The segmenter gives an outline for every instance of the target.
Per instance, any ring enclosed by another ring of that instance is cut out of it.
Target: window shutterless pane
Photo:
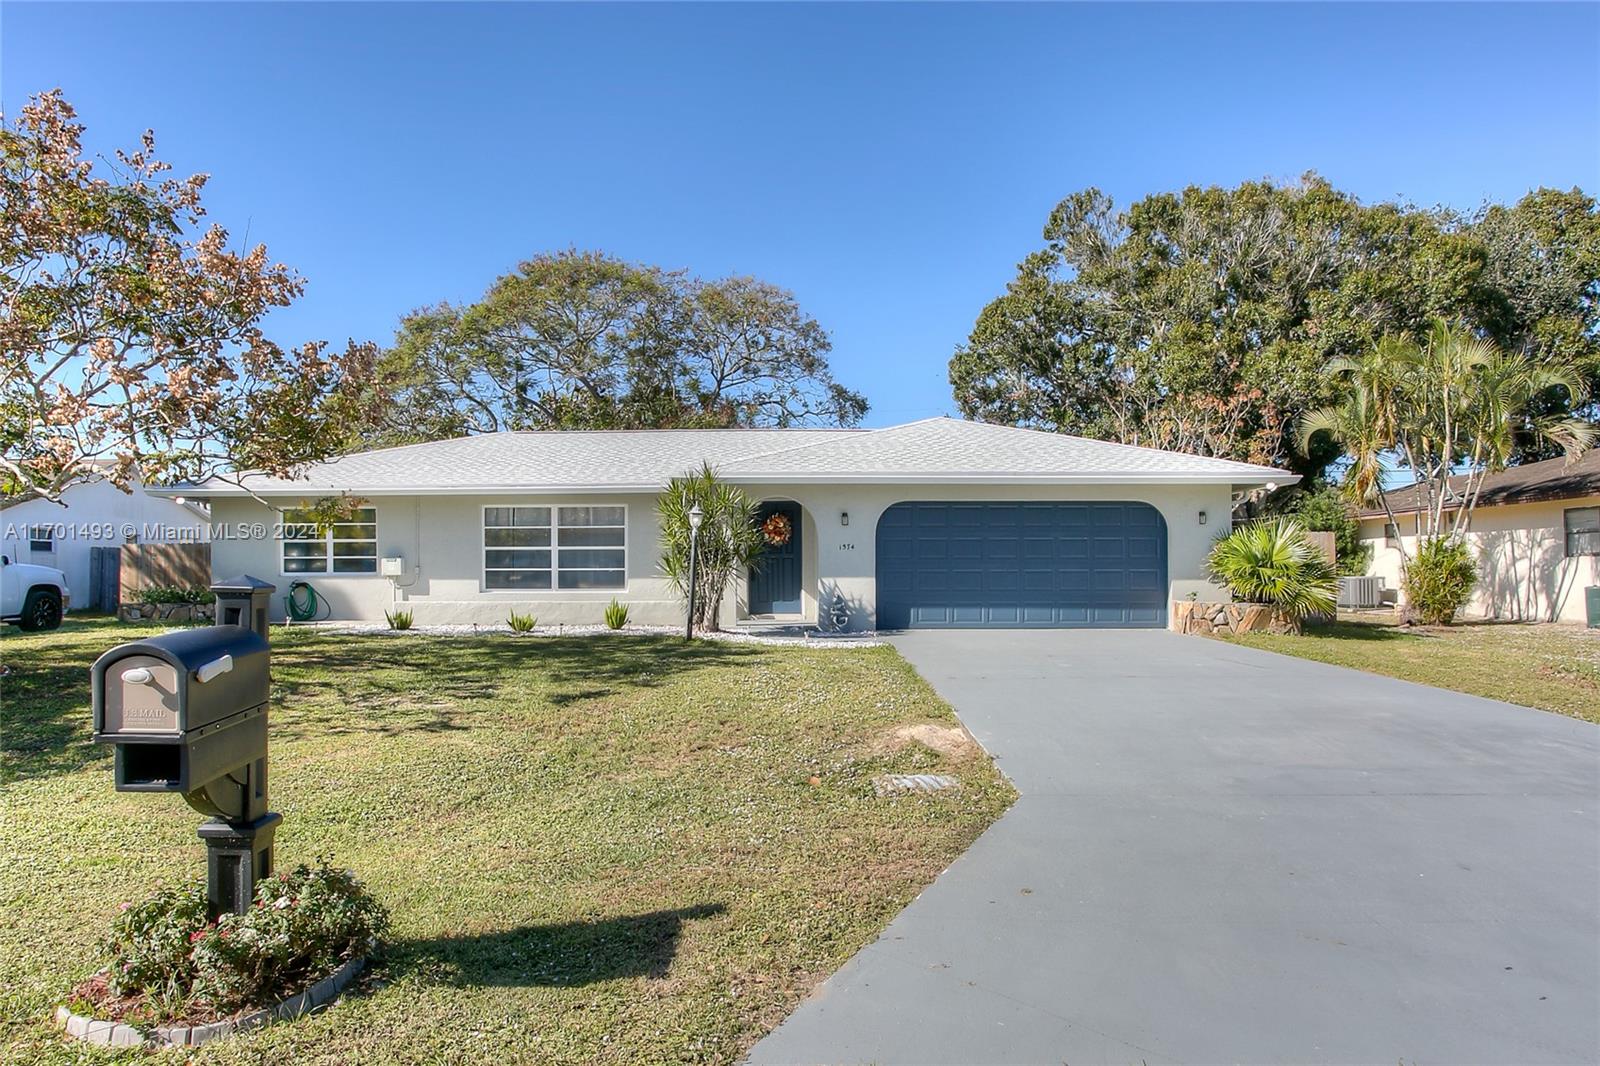
[[[625,576],[622,570],[561,570],[559,577],[559,588],[564,589],[620,589],[625,587]]]
[[[285,558],[283,568],[285,573],[322,573],[327,571],[327,561],[324,557],[318,556],[314,558]]]
[[[494,569],[549,569],[551,565],[551,552],[547,550],[501,550],[491,549],[486,552],[486,567]]]
[[[586,507],[559,507],[559,524],[564,527],[569,526],[622,526],[625,520],[625,508],[620,506],[590,506]]]
[[[322,536],[312,524],[285,525],[283,532],[284,540],[311,540],[322,541]]]
[[[618,527],[589,527],[571,528],[563,526],[558,532],[559,544],[564,548],[569,546],[606,547],[622,547],[625,543],[625,529]]]
[[[353,557],[357,556],[370,557],[376,557],[377,553],[376,541],[370,540],[333,541],[332,546],[334,557]]]
[[[376,538],[376,525],[372,523],[336,523],[331,528],[333,540],[371,540]]]
[[[485,585],[491,589],[547,589],[551,587],[549,570],[486,570],[485,575]]]
[[[561,571],[589,569],[623,569],[625,565],[625,552],[621,549],[571,549],[563,547],[559,557]]]
[[[370,557],[362,558],[335,558],[333,564],[333,571],[337,573],[375,573],[377,568],[377,559]]]
[[[484,542],[486,547],[548,547],[550,543],[550,531],[548,527],[529,527],[527,528],[489,528],[485,530]]]
[[[1579,508],[1567,509],[1564,513],[1564,518],[1569,532],[1587,532],[1600,531],[1600,507],[1593,508]]]
[[[514,507],[514,524],[518,526],[548,526],[550,522],[550,507]]]
[[[284,542],[283,553],[285,558],[320,558],[326,556],[326,545],[319,541],[310,542],[300,541]]]

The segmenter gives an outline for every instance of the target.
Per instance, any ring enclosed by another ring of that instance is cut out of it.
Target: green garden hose
[[[314,589],[306,581],[296,581],[291,584],[285,599],[286,614],[291,622],[308,622],[320,620],[317,613],[328,608],[327,602],[320,599]]]

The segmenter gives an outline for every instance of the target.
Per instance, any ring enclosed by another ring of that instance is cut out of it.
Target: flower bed
[[[102,947],[108,962],[103,970],[78,986],[58,1017],[72,1034],[103,1043],[194,1043],[197,1029],[206,1039],[281,1016],[292,1016],[338,993],[388,926],[387,914],[350,873],[320,863],[280,873],[259,883],[253,906],[243,914],[225,914],[213,922],[208,919],[204,887],[196,885],[164,890],[138,904],[125,904]]]

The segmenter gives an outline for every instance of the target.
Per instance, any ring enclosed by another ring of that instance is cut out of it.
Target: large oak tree
[[[1067,197],[1054,209],[1044,229],[1045,246],[1024,259],[1007,291],[983,309],[969,338],[950,362],[950,378],[959,408],[969,417],[1285,466],[1314,476],[1340,453],[1326,437],[1316,438],[1308,455],[1296,448],[1295,427],[1303,414],[1334,402],[1326,369],[1335,359],[1357,358],[1387,335],[1422,337],[1436,319],[1462,323],[1511,351],[1579,366],[1592,379],[1599,373],[1600,214],[1587,194],[1539,190],[1515,205],[1465,215],[1388,203],[1366,205],[1310,174],[1295,185],[1255,182],[1149,196],[1122,210],[1093,188]],[[1593,408],[1574,410],[1572,394],[1553,388],[1529,416],[1593,415]],[[1543,457],[1549,446],[1535,432],[1519,434],[1517,459]]]
[[[865,415],[867,400],[834,380],[827,360],[829,337],[788,292],[758,279],[738,277],[710,281],[593,252],[567,251],[536,256],[496,281],[480,300],[465,306],[441,304],[405,316],[383,366],[402,387],[382,433],[383,444],[509,429],[855,425]]]

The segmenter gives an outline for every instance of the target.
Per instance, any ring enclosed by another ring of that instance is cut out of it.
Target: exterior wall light
[[[1207,522],[1207,512],[1203,510],[1198,512],[1198,521],[1200,525],[1205,525]]]
[[[849,526],[849,513],[843,510],[840,515],[840,522],[841,526]]]

